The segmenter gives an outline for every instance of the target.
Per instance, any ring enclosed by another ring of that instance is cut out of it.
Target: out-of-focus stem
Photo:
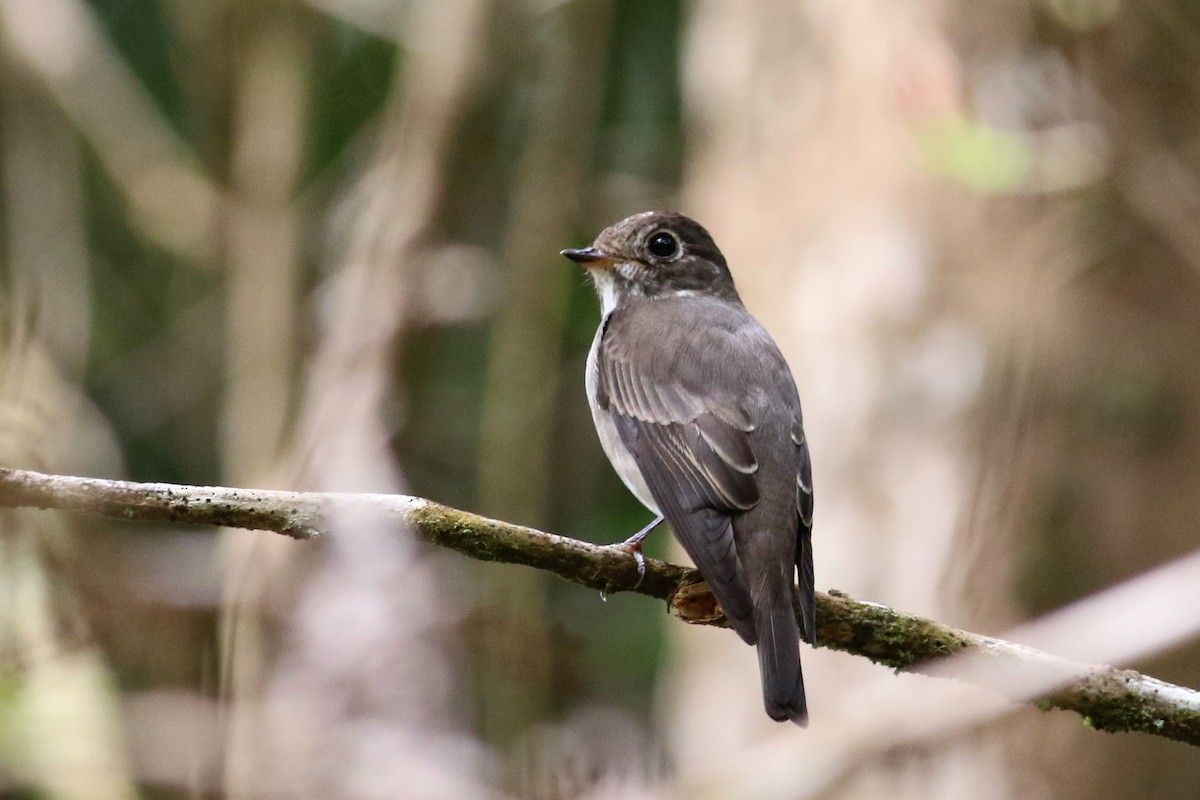
[[[557,29],[544,48],[538,84],[520,162],[504,254],[505,281],[492,326],[483,410],[479,482],[481,508],[485,513],[528,523],[543,523],[548,495],[562,335],[567,299],[567,281],[575,276],[546,243],[565,240],[589,162],[599,100],[603,45],[610,12],[606,4],[588,0],[562,6],[557,12]],[[492,625],[512,625],[514,630],[495,634],[496,642],[520,641],[521,667],[498,670],[516,677],[510,681],[489,679],[481,689],[480,725],[486,738],[496,743],[544,716],[550,700],[545,692],[552,682],[553,656],[543,617],[543,591],[538,575],[507,575],[487,586],[489,607],[515,610],[511,615],[493,614]]]

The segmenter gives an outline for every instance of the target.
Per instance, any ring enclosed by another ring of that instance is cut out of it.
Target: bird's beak
[[[593,247],[579,249],[566,249],[561,251],[561,255],[588,268],[600,268],[615,263],[618,259],[611,255]]]

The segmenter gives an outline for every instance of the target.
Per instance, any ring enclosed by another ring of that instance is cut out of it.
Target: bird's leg
[[[645,560],[642,548],[642,542],[646,536],[664,521],[663,514],[658,514],[652,521],[636,533],[624,541],[610,546],[621,548],[634,556],[639,574],[639,585],[645,574]]]

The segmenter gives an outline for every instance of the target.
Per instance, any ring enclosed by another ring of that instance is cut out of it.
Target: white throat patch
[[[608,317],[617,306],[618,300],[614,276],[609,270],[596,270],[589,273],[595,285],[600,301],[602,319]]]

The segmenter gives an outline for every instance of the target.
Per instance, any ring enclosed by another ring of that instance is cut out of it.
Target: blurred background
[[[583,396],[583,365],[599,311],[581,270],[557,256],[633,211],[675,207],[701,220],[726,253],[746,304],[775,335],[797,375],[816,467],[816,584],[994,635],[1196,548],[1200,508],[1200,4],[1181,0],[1023,0],[967,5],[927,0],[724,3],[716,0],[0,0],[0,463],[61,473],[273,488],[403,492],[593,542],[619,541],[648,521],[602,457]],[[1015,708],[903,742],[870,727],[930,683],[840,653],[803,651],[813,721],[807,731],[772,724],[762,713],[754,653],[726,631],[681,626],[645,597],[608,598],[523,568],[479,563],[418,546],[383,519],[346,517],[323,542],[297,543],[272,534],[117,524],[28,509],[0,514],[0,798],[914,797],[1047,798],[1195,797],[1200,761],[1187,746],[1145,736],[1096,734],[1073,715]],[[1200,686],[1200,645],[1129,663],[1171,682]],[[648,552],[681,560],[668,535],[656,535]]]

